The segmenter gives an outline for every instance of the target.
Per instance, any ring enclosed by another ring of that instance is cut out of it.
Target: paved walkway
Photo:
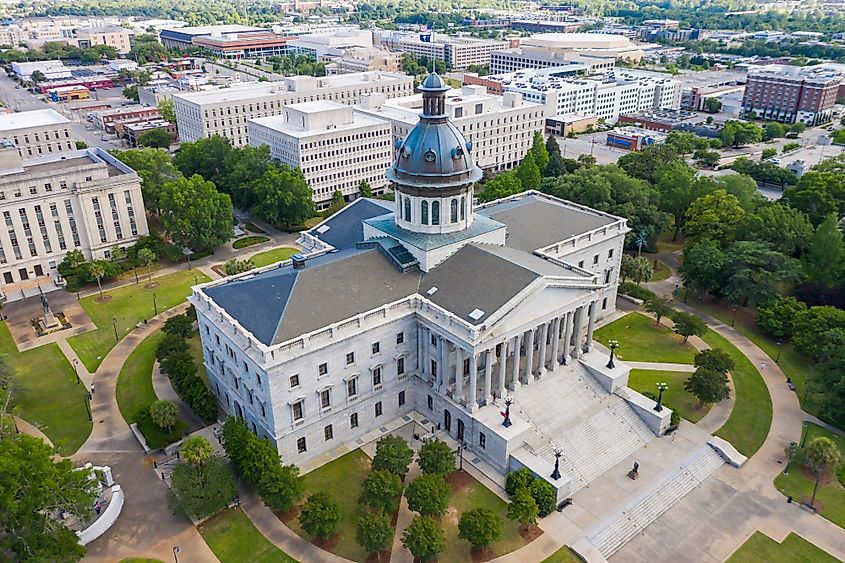
[[[40,429],[21,418],[13,416],[15,427],[18,432],[39,438],[52,447],[53,443]]]
[[[695,371],[696,367],[691,364],[670,363],[662,362],[644,362],[624,361],[624,363],[634,369],[661,371],[686,372],[691,373]]]
[[[406,497],[403,493],[400,504],[390,558],[390,563],[414,563],[414,558],[410,551],[403,546],[402,542],[402,535],[417,514],[409,508]],[[418,477],[422,473],[420,468],[415,460],[411,465],[405,479],[406,486]]]
[[[152,376],[153,389],[159,400],[168,400],[175,404],[179,411],[179,418],[188,423],[188,428],[187,433],[192,433],[206,426],[202,419],[194,413],[190,407],[186,404],[174,389],[169,378],[161,372],[159,364],[157,360],[153,365]]]

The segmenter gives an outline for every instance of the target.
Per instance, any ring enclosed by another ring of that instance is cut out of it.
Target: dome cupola
[[[418,122],[403,141],[398,143],[396,160],[386,174],[397,195],[396,223],[401,227],[423,233],[439,233],[450,232],[468,227],[472,220],[472,185],[482,178],[482,172],[475,163],[472,154],[472,146],[448,117],[446,105],[446,92],[450,89],[438,74],[430,73],[419,88],[422,93],[422,113]]]

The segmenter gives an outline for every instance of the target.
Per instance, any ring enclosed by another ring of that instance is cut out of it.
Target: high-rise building
[[[364,94],[381,92],[390,97],[406,96],[413,93],[413,78],[404,74],[373,71],[322,77],[294,76],[275,82],[244,83],[209,91],[177,93],[173,95],[174,107],[179,135],[182,142],[218,135],[226,137],[237,147],[249,144],[247,122],[251,119],[281,115],[286,105],[325,100],[351,105],[359,103]]]
[[[810,126],[830,122],[839,87],[842,81],[842,75],[823,65],[811,67],[797,67],[785,65],[770,65],[756,69],[749,70],[742,102],[743,110],[746,114],[753,112],[758,118],[788,123],[801,122]]]
[[[248,122],[250,144],[255,146],[268,145],[273,158],[294,168],[300,168],[313,193],[313,198],[319,209],[329,207],[335,191],[340,191],[347,201],[358,197],[361,181],[368,182],[375,196],[383,193],[387,185],[384,174],[391,162],[391,127],[389,122],[354,111],[351,106],[329,101],[315,101],[286,106],[281,115],[254,119]]]
[[[130,245],[148,232],[139,178],[134,171],[100,148],[66,152],[24,160],[11,142],[5,141],[0,148],[0,248],[0,269],[3,291],[8,300],[38,294],[39,288],[48,291],[63,284],[56,267],[70,250],[81,250],[86,259],[109,258],[113,247]]]
[[[491,52],[497,49],[502,49],[510,46],[509,42],[489,40],[467,37],[455,37],[432,32],[420,34],[401,33],[391,34],[383,34],[378,38],[385,46],[432,60],[444,61],[452,70],[462,70],[471,65],[490,65]]]

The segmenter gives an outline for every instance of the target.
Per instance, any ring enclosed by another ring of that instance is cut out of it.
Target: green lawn
[[[438,560],[443,561],[471,561],[470,544],[466,541],[458,538],[458,524],[460,517],[463,513],[476,508],[486,508],[491,510],[503,520],[503,531],[501,539],[490,546],[497,557],[521,548],[526,542],[518,532],[519,524],[514,521],[507,519],[507,502],[503,500],[478,481],[465,474],[466,484],[460,490],[456,491],[453,485],[447,513],[441,518],[440,523],[446,536],[446,548]]]
[[[837,480],[836,472],[832,470],[825,475],[820,483],[816,497],[816,502],[820,507],[819,513],[824,517],[845,529],[845,486],[840,480],[845,480],[845,473],[840,469],[839,480]],[[810,474],[806,474],[793,462],[788,475],[780,474],[774,481],[776,487],[782,494],[792,496],[798,501],[807,501],[811,498],[814,485],[814,477]],[[808,424],[806,430],[806,444],[816,437],[822,436],[834,439],[841,453],[845,456],[845,438],[834,434],[816,424]]]
[[[204,523],[199,528],[199,532],[221,563],[272,563],[296,563],[296,560],[277,548],[260,533],[245,514],[239,509],[227,509]]]
[[[257,234],[262,234],[266,233],[266,231],[254,224],[250,222],[247,222],[244,226],[246,230],[246,231]]]
[[[641,393],[646,391],[657,393],[656,386],[657,382],[664,382],[668,384],[668,389],[664,394],[665,402],[673,407],[681,417],[693,423],[698,422],[710,409],[710,405],[702,409],[697,408],[699,402],[695,397],[684,389],[684,383],[692,373],[633,369],[630,373],[628,386]]]
[[[796,386],[796,394],[803,410],[808,413],[819,416],[824,399],[824,395],[821,391],[822,385],[812,385],[819,377],[815,365],[809,360],[794,350],[790,342],[785,342],[780,348],[779,358],[777,341],[762,332],[756,325],[753,310],[740,309],[733,327],[760,348],[773,360],[778,358],[778,364],[786,376],[790,378]],[[733,313],[725,303],[711,303],[706,297],[700,300],[696,297],[690,296],[687,304],[702,311],[726,324],[731,324]]]
[[[155,360],[155,350],[164,336],[164,332],[156,331],[142,342],[134,349],[125,362],[119,374],[116,387],[116,398],[121,413],[125,421],[130,424],[135,421],[135,415],[140,411],[148,407],[158,399],[154,391],[152,383],[152,371]]]
[[[733,360],[735,365],[731,373],[735,395],[735,402],[729,419],[715,434],[727,440],[743,455],[750,457],[760,448],[769,433],[772,417],[772,403],[764,380],[753,364],[735,347],[723,337],[709,329],[701,338],[712,348],[722,348]]]
[[[332,552],[342,557],[356,561],[367,561],[368,554],[355,540],[356,521],[364,509],[359,503],[362,483],[370,471],[370,459],[361,449],[357,449],[305,475],[306,496],[323,490],[341,507],[342,517],[337,529],[339,536],[338,542]],[[300,528],[298,518],[285,522],[288,527],[303,538],[312,539]]]
[[[595,340],[606,346],[609,340],[617,340],[620,344],[616,352],[618,357],[623,360],[680,363],[692,364],[697,350],[690,344],[682,344],[683,338],[676,334],[670,329],[664,326],[656,327],[654,319],[638,313],[630,313],[595,331],[594,336]]]
[[[208,281],[208,277],[199,270],[181,270],[152,280],[159,284],[153,288],[147,289],[144,281],[105,292],[112,299],[101,303],[97,302],[98,294],[83,298],[80,303],[84,309],[98,328],[93,331],[69,338],[68,342],[72,347],[90,372],[95,372],[102,360],[116,344],[113,319],[116,319],[118,337],[122,338],[139,323],[154,316],[153,294],[155,294],[157,307],[159,313],[183,303],[190,292],[191,286]]]
[[[657,266],[654,269],[653,274],[649,281],[652,282],[662,281],[668,279],[671,275],[671,269],[667,265],[660,261],[656,261]],[[654,261],[652,263],[654,266]]]
[[[728,559],[726,563],[769,563],[778,562],[811,563],[837,563],[839,560],[794,533],[790,533],[782,543],[778,543],[761,532],[757,531]]]
[[[189,351],[197,367],[198,374],[206,384],[208,384],[208,380],[203,356],[201,340],[198,332],[195,332],[187,341],[189,347]]]
[[[23,352],[18,352],[6,323],[2,322],[0,326],[0,353],[14,371],[14,384],[12,398],[13,413],[39,428],[50,438],[60,454],[67,456],[75,453],[88,437],[92,429],[92,424],[89,420],[85,403],[88,390],[84,385],[79,385],[71,365],[62,353],[57,344],[51,343]]]
[[[571,549],[567,546],[563,546],[557,551],[546,559],[544,559],[542,563],[582,563],[583,560]]]
[[[238,239],[233,242],[233,249],[240,249],[259,244],[271,240],[265,236],[254,235],[243,237]]]
[[[274,249],[262,252],[255,255],[250,258],[255,266],[256,267],[262,267],[277,262],[289,259],[295,253],[299,252],[299,249],[288,247],[280,247]]]

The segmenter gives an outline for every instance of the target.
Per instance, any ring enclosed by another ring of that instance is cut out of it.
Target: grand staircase
[[[722,456],[708,444],[704,444],[694,451],[689,457],[616,513],[596,525],[586,538],[606,559],[611,556],[697,486],[724,463]]]

